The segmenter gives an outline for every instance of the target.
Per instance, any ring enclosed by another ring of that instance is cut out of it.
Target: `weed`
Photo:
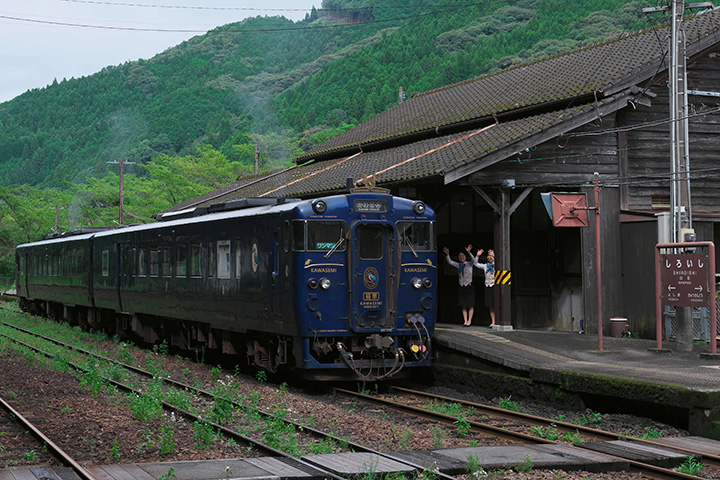
[[[71,411],[71,407],[67,406],[66,406],[62,408],[60,412],[62,416],[63,415],[66,415],[70,413]]]
[[[153,350],[157,353],[161,354],[162,355],[167,355],[169,352],[169,345],[166,340],[163,340],[161,344],[153,346]]]
[[[191,375],[191,371],[188,367],[184,368],[182,372],[183,376],[188,377]]]
[[[256,373],[255,377],[258,382],[263,383],[267,381],[267,373],[263,370],[261,370]]]
[[[7,391],[7,395],[11,398],[13,399],[17,399],[18,396],[17,393],[16,393],[12,391]]]
[[[413,436],[413,432],[411,428],[406,428],[402,433],[400,437],[399,443],[401,451],[405,451],[409,449],[409,445],[411,440]]]
[[[173,468],[171,467],[166,474],[162,475],[157,479],[160,480],[168,480],[177,479],[177,477],[175,473]]]
[[[470,430],[471,426],[469,422],[464,418],[462,416],[458,416],[456,421],[453,423],[456,425],[457,431],[458,436],[463,437],[467,436]]]
[[[105,384],[105,380],[100,374],[97,364],[90,363],[81,377],[80,384],[85,390],[89,390],[92,397],[97,397],[102,391]]]
[[[530,430],[533,435],[540,438],[545,438],[551,440],[557,440],[560,438],[560,434],[557,429],[556,425],[552,424],[548,427],[536,426],[532,426]]]
[[[529,455],[525,455],[523,458],[523,462],[522,464],[518,466],[518,471],[525,473],[529,472],[532,468],[533,464],[533,457]]]
[[[114,439],[113,442],[113,446],[110,451],[110,455],[116,460],[120,458],[122,454],[121,453],[116,439]]]
[[[430,433],[431,435],[433,448],[438,449],[443,448],[445,431],[442,427],[436,425],[436,426],[431,427]]]
[[[673,470],[686,474],[696,476],[703,470],[706,468],[704,464],[692,456],[688,456],[682,464]]]
[[[222,369],[219,365],[215,367],[214,367],[209,371],[211,379],[214,382],[218,381],[222,373]]]
[[[159,450],[160,455],[167,455],[172,453],[175,451],[176,445],[174,439],[174,431],[171,422],[166,420],[159,428],[158,432],[159,438],[158,444]]]
[[[139,395],[130,393],[127,397],[130,403],[130,408],[133,414],[133,417],[140,421],[147,421],[153,418],[159,418],[162,413],[162,405],[159,400],[149,395]]]
[[[24,456],[25,460],[30,461],[34,461],[38,455],[36,451],[32,450],[25,452]]]
[[[120,361],[126,364],[131,364],[134,360],[134,359],[130,351],[130,346],[126,343],[122,342],[118,344],[117,351],[117,355]]]
[[[326,438],[321,442],[313,444],[311,448],[311,454],[327,454],[335,452],[336,443],[330,438]]]
[[[208,412],[208,419],[213,423],[223,424],[231,421],[233,416],[234,410],[232,403],[222,398],[215,398],[215,401],[210,408]]]
[[[563,440],[567,442],[575,444],[580,443],[584,443],[584,439],[583,439],[581,434],[576,430],[575,432],[566,432],[563,437]]]
[[[437,413],[458,417],[462,414],[462,405],[458,403],[437,403],[434,401],[429,401],[424,405],[423,409]]]
[[[478,457],[471,454],[467,456],[466,470],[469,475],[470,479],[480,479],[485,477],[486,473],[480,462]]]
[[[213,427],[207,422],[201,419],[197,421],[193,422],[193,439],[197,441],[197,447],[201,449],[207,448],[210,444],[216,437]]]
[[[640,438],[647,439],[655,439],[663,437],[663,432],[655,429],[656,428],[650,427],[646,427],[646,433]]]
[[[525,408],[521,406],[518,402],[512,401],[510,396],[505,398],[501,398],[498,403],[499,408],[501,408],[512,411],[519,412],[524,412]]]

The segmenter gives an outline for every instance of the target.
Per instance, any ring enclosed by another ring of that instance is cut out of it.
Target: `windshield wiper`
[[[345,238],[342,234],[340,238],[335,244],[324,256],[324,258],[327,258],[339,248],[345,240]]]
[[[407,235],[403,234],[403,239],[405,243],[409,246],[411,251],[415,258],[419,257],[416,251],[413,246],[411,241]]]

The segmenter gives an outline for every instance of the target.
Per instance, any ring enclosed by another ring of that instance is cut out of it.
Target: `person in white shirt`
[[[472,283],[473,275],[473,266],[481,268],[475,256],[470,253],[472,245],[466,246],[467,255],[463,252],[459,253],[458,258],[459,262],[453,261],[450,257],[448,248],[444,246],[443,251],[446,256],[447,263],[458,270],[458,279],[459,283],[458,296],[458,305],[462,311],[464,327],[470,327],[474,312],[474,305],[475,291]]]
[[[475,266],[481,269],[485,272],[485,306],[489,308],[491,323],[487,328],[492,328],[495,324],[494,294],[495,278],[495,261],[494,250],[490,249],[488,251],[486,263],[475,263]],[[478,257],[484,252],[481,248],[478,252],[476,257]]]

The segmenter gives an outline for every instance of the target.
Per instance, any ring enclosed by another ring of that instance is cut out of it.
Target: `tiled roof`
[[[316,162],[285,170],[238,188],[229,189],[220,200],[216,196],[199,198],[173,210],[197,206],[208,206],[212,204],[243,198],[266,196],[271,197],[305,197],[345,189],[348,177],[359,181],[364,175],[377,174],[378,184],[409,182],[430,176],[442,176],[446,173],[474,161],[478,158],[499,151],[512,145],[520,139],[541,135],[552,127],[560,125],[577,116],[595,112],[598,105],[593,103],[513,121],[495,124],[481,128],[421,141],[380,151],[365,152],[322,162]]]
[[[551,57],[418,95],[329,141],[302,158],[308,160],[323,151],[325,160],[308,163],[259,178],[247,179],[178,206],[174,210],[252,197],[310,197],[345,189],[347,178],[360,179],[365,175],[377,174],[378,184],[406,183],[432,177],[444,177],[445,184],[472,170],[514,154],[521,144],[538,144],[592,120],[602,111],[606,114],[624,106],[632,96],[628,88],[641,85],[657,73],[663,62],[666,29],[641,32]],[[720,10],[715,9],[686,22],[688,41],[687,54],[691,55],[720,42]],[[390,139],[395,140],[375,149],[357,147]],[[503,118],[501,113],[521,109],[523,114]],[[455,124],[450,134],[436,128]],[[493,113],[502,118],[498,124],[493,124]],[[423,131],[432,133],[424,136],[416,134]]]
[[[298,158],[298,164],[324,154],[332,157],[332,152],[390,140],[400,141],[404,137],[499,114],[519,109],[571,99],[583,95],[596,95],[600,97],[628,87],[627,81],[642,72],[653,72],[665,57],[667,28],[661,27],[642,31],[513,67],[456,84],[443,87],[417,95],[319,146]],[[688,40],[688,53],[694,53],[692,46],[717,31],[720,26],[720,12],[716,9],[697,16],[685,23]]]

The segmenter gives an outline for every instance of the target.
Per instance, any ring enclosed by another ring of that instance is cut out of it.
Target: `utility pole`
[[[63,209],[65,208],[58,205],[57,205],[53,207],[52,207],[55,211],[54,229],[54,233],[58,233],[59,231],[59,210]]]
[[[119,225],[123,227],[124,221],[124,165],[134,165],[136,162],[126,162],[121,159],[119,161],[115,161],[107,162],[109,164],[119,164]]]
[[[688,108],[688,93],[686,63],[686,37],[683,23],[686,8],[712,8],[712,3],[708,2],[690,4],[686,5],[684,0],[670,0],[671,6],[655,7],[642,9],[646,13],[670,10],[670,65],[668,74],[670,93],[669,112],[670,116],[671,164],[671,199],[671,231],[669,237],[673,243],[695,242],[696,238],[692,224],[692,214],[690,188]],[[676,324],[676,337],[678,344],[683,350],[692,351],[694,333],[692,307],[679,307],[675,308]]]

